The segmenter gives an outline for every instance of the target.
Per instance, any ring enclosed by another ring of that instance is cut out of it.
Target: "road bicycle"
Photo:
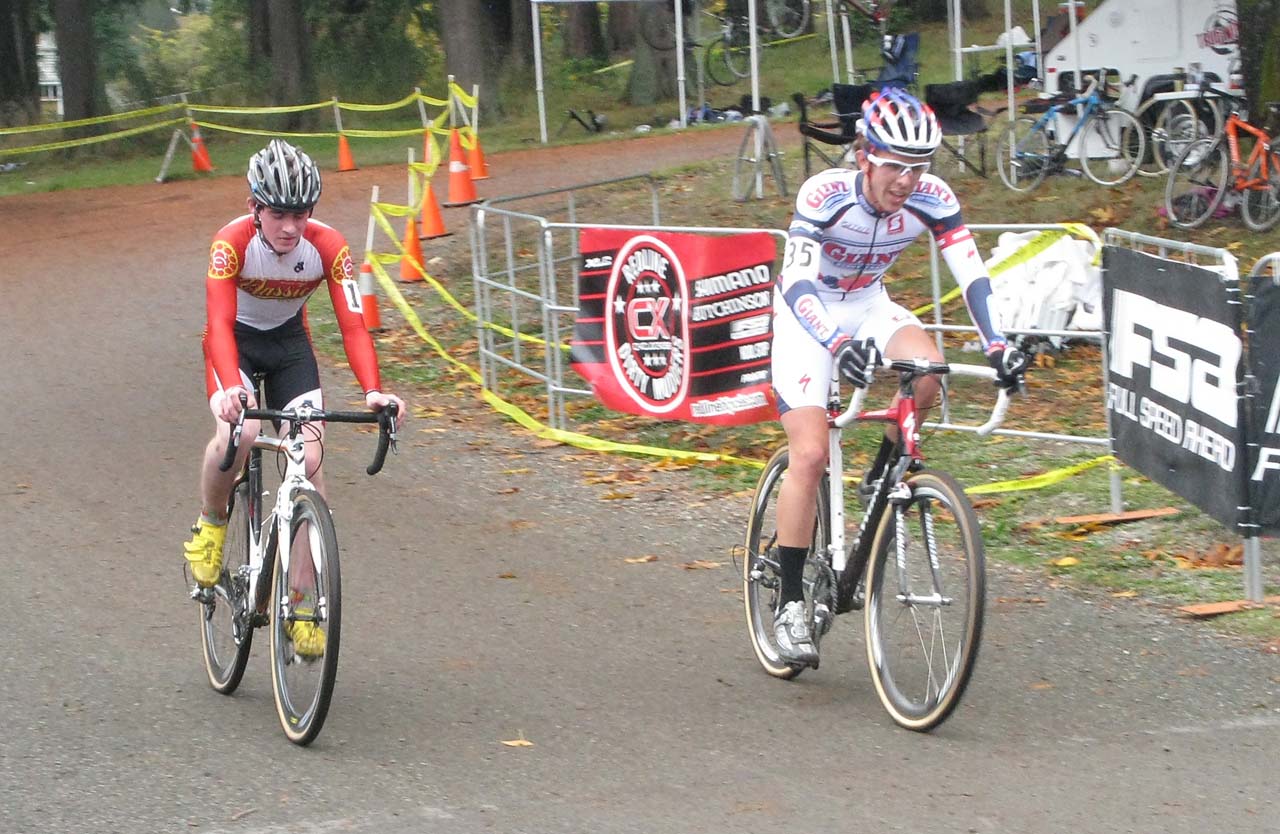
[[[866,652],[870,671],[880,701],[898,726],[926,732],[944,721],[956,707],[971,676],[981,640],[985,599],[984,547],[977,517],[959,482],[943,471],[923,468],[914,381],[926,376],[966,376],[995,380],[995,372],[988,367],[917,360],[880,361],[898,373],[899,403],[883,410],[861,411],[866,389],[857,389],[843,413],[838,379],[832,380],[828,406],[829,462],[818,493],[817,521],[805,568],[805,611],[812,633],[821,640],[838,614],[864,610]],[[785,445],[773,454],[758,480],[748,522],[742,576],[747,625],[755,656],[766,673],[782,679],[794,678],[806,668],[781,658],[772,629],[781,591],[777,550],[776,503],[789,466],[789,451]],[[853,543],[846,548],[844,475],[841,445],[842,429],[857,420],[896,424],[900,440],[866,501]],[[1001,388],[989,420],[976,430],[987,435],[1003,421],[1010,393]]]
[[[1199,138],[1219,135],[1223,127],[1224,117],[1218,102],[1225,95],[1211,86],[1207,79],[1198,83],[1198,89],[1155,95],[1142,104],[1133,115],[1146,128],[1147,148],[1138,170],[1139,175],[1152,177],[1166,175],[1170,165],[1187,145]]]
[[[733,167],[732,193],[735,201],[743,202],[753,195],[763,197],[763,180],[766,173],[771,174],[780,196],[787,196],[787,185],[782,163],[783,152],[778,148],[771,126],[765,114],[752,114],[743,120],[746,126]]]
[[[1280,223],[1280,148],[1274,147],[1272,137],[1265,131],[1249,123],[1242,109],[1243,99],[1220,91],[1232,103],[1221,134],[1197,139],[1186,146],[1171,165],[1165,191],[1165,211],[1171,223],[1186,230],[1198,227],[1217,211],[1230,191],[1239,193],[1242,218],[1249,230],[1265,231]],[[1254,138],[1254,146],[1246,159],[1241,159],[1240,138],[1242,133]],[[1272,115],[1280,115],[1280,101],[1268,104]]]
[[[799,36],[807,29],[812,14],[810,0],[765,0],[759,6],[762,16],[758,20],[758,31],[771,39],[787,39]],[[676,44],[675,3],[663,7],[641,17],[640,35],[653,48],[660,51],[674,50]],[[744,43],[748,41],[748,16],[719,14],[712,10],[701,10],[718,21],[723,29],[727,25],[729,32],[722,32],[719,38],[727,42]],[[698,5],[692,0],[682,3],[685,18],[683,28],[687,49],[693,38],[692,32],[693,14]]]
[[[273,691],[279,722],[290,741],[303,746],[312,742],[323,726],[331,701],[339,654],[341,614],[341,582],[336,532],[328,506],[305,472],[305,441],[316,422],[377,423],[380,437],[368,474],[375,475],[382,467],[388,450],[396,448],[395,405],[378,412],[345,412],[321,410],[305,403],[291,410],[245,408],[233,429],[221,470],[228,471],[233,464],[246,420],[282,422],[288,427],[281,437],[270,437],[261,428],[229,500],[222,576],[212,588],[194,587],[190,596],[199,603],[202,649],[209,682],[217,693],[232,695],[242,680],[256,627],[269,626]],[[271,514],[263,516],[264,479],[263,450],[275,450],[281,477]],[[294,645],[300,628],[312,632],[309,645]],[[261,381],[257,379],[258,402],[264,402]]]
[[[1023,192],[1035,189],[1049,173],[1067,173],[1067,152],[1074,140],[1081,168],[1086,176],[1099,185],[1114,186],[1126,182],[1136,173],[1145,152],[1145,132],[1132,114],[1106,101],[1098,91],[1098,78],[1090,77],[1088,85],[1082,95],[1052,102],[1037,119],[1021,117],[1005,129],[998,144],[997,165],[1002,181],[1012,190]],[[1057,142],[1054,133],[1058,113],[1078,106],[1082,109],[1065,141]]]

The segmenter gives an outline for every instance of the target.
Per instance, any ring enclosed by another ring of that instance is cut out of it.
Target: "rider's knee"
[[[789,454],[789,469],[792,475],[801,479],[817,479],[825,469],[827,462],[827,448],[825,444],[812,443],[814,444],[791,444]]]

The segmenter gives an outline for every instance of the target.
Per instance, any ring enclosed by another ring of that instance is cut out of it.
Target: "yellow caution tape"
[[[312,132],[281,132],[283,131],[239,127],[203,121],[196,121],[195,124],[201,128],[245,135],[272,136],[278,136],[308,138],[337,138],[340,134],[336,131]]]
[[[417,102],[419,98],[418,93],[411,93],[398,101],[385,104],[364,104],[346,103],[338,102],[338,108],[345,110],[367,112],[380,112],[398,109]]]
[[[423,128],[419,127],[389,130],[356,129],[344,128],[343,133],[349,136],[365,138],[396,137],[400,137],[417,135],[423,133]]]
[[[428,104],[445,107],[449,103],[448,99],[440,99],[428,96],[424,94],[418,94],[417,99]]]
[[[1097,458],[1068,467],[1058,469],[1025,478],[979,485],[967,488],[966,494],[989,494],[1038,489],[1060,482],[1068,478],[1104,463],[1115,462],[1114,455],[1105,455]]]
[[[267,107],[255,106],[209,105],[190,104],[186,105],[187,109],[193,112],[225,114],[273,114],[294,113],[334,106],[331,100],[311,104],[273,106]]]
[[[450,94],[466,107],[473,108],[478,102],[478,98],[467,93],[455,82],[449,83],[449,90]]]
[[[100,143],[143,133],[160,128],[184,124],[186,118],[177,118],[133,128],[79,139],[69,140],[11,149],[0,149],[0,156],[15,155],[44,151],[64,149],[84,145]]]
[[[14,135],[55,130],[61,130],[122,120],[147,117],[166,113],[180,108],[180,104],[157,106],[140,110],[70,121],[62,121],[45,124],[29,125],[7,128],[0,128],[0,136]]]

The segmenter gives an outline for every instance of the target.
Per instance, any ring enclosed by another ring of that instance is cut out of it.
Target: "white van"
[[[1084,87],[1076,83],[1077,66],[1086,76],[1106,69],[1113,78],[1117,75],[1122,85],[1117,91],[1120,106],[1132,111],[1153,94],[1173,90],[1188,69],[1198,66],[1207,81],[1242,88],[1238,46],[1239,25],[1235,0],[1106,0],[1077,25],[1074,35],[1069,34],[1047,51],[1044,60],[1046,93],[1073,92]]]

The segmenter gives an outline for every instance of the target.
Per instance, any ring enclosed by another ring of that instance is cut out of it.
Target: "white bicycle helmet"
[[[306,153],[281,139],[272,139],[266,147],[252,156],[249,162],[247,178],[253,198],[266,207],[284,211],[300,211],[312,209],[319,200],[321,192],[321,178],[319,168]]]
[[[892,152],[905,156],[922,158],[931,156],[940,144],[942,136],[941,130],[932,108],[901,88],[887,87],[872,94],[862,105],[862,117],[858,123],[858,129],[875,149]]]

